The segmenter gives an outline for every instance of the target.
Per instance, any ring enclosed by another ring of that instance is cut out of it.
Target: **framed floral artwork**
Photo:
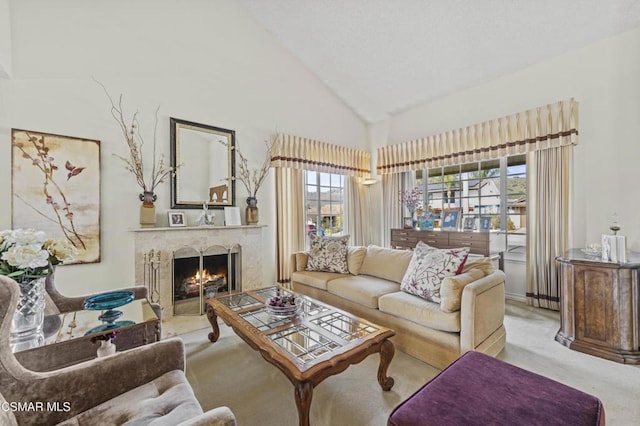
[[[17,129],[12,129],[12,228],[35,228],[43,231],[53,239],[62,239],[68,241],[75,249],[72,262],[67,260],[64,264],[100,262],[101,256],[100,231],[100,141],[96,140]]]

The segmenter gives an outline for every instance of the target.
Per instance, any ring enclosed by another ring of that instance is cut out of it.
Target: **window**
[[[415,172],[416,184],[423,188],[423,204],[434,217],[434,227],[439,228],[444,210],[460,210],[459,227],[468,226],[472,223],[475,230],[485,229],[502,231],[506,233],[507,249],[505,258],[524,260],[526,255],[526,159],[525,154],[498,159],[460,165],[434,168]]]
[[[313,234],[322,235],[332,235],[336,236],[345,234],[344,224],[345,220],[345,189],[344,191],[345,177],[342,175],[310,171],[305,171],[305,190],[304,199],[306,210],[306,231],[307,235]]]

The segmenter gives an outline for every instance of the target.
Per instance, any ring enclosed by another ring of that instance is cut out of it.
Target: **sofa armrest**
[[[236,419],[232,411],[227,407],[222,406],[212,409],[204,413],[197,417],[179,423],[178,426],[236,426]]]
[[[505,274],[501,270],[496,270],[490,274],[464,287],[462,295],[461,312],[460,353],[475,349],[493,333],[503,325],[505,310]]]

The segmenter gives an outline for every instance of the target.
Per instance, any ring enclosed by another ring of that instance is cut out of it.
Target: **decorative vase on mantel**
[[[247,197],[246,201],[247,205],[245,212],[246,225],[254,225],[258,223],[259,219],[259,213],[257,205],[257,198],[253,197]]]
[[[20,289],[20,296],[16,310],[13,316],[10,333],[10,346],[13,351],[20,351],[44,345],[43,327],[45,304],[45,284],[46,276],[34,279],[17,282]]]
[[[147,228],[154,227],[156,222],[155,206],[154,202],[157,200],[157,196],[153,192],[149,191],[144,191],[142,195],[140,193],[139,198],[142,203],[140,209],[140,224],[142,228]]]

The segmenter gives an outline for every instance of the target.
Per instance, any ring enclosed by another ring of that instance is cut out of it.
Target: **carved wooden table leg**
[[[310,408],[313,392],[313,387],[312,383],[308,381],[300,382],[295,384],[295,399],[298,411],[299,417],[299,426],[309,426],[309,420]]]
[[[380,363],[377,376],[379,384],[384,391],[390,391],[394,384],[394,379],[387,376],[387,370],[394,355],[395,351],[394,346],[390,340],[386,340],[381,343],[380,352]]]
[[[212,342],[216,342],[218,339],[220,334],[219,327],[217,321],[217,316],[214,309],[209,305],[207,305],[207,317],[212,327],[212,332],[208,334],[208,339]]]

